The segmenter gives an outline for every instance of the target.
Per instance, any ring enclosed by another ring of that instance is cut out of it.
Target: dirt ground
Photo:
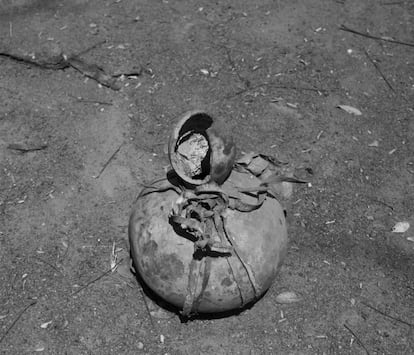
[[[6,354],[332,354],[414,354],[414,1],[364,0],[260,0],[256,1],[124,0],[0,0],[0,352]],[[260,302],[237,315],[215,319],[197,319],[183,324],[177,315],[167,319],[150,318],[141,290],[128,267],[127,224],[132,205],[142,183],[163,175],[168,162],[165,147],[173,125],[183,112],[197,107],[210,112],[237,143],[239,152],[252,150],[274,156],[295,166],[295,176],[311,181],[309,185],[297,187],[288,209],[290,245],[288,255],[276,281]],[[274,300],[281,291],[292,291],[301,296],[301,302],[280,305]],[[106,74],[92,66],[57,65],[56,58],[66,65],[75,54],[83,62],[100,66]],[[124,259],[115,273],[108,272],[114,242],[119,260]],[[394,224],[405,221],[412,225],[405,233],[392,233]],[[346,112],[337,105],[349,105],[361,111],[361,116]]]

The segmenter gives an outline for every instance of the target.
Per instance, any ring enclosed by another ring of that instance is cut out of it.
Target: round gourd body
[[[239,308],[259,297],[270,287],[285,256],[287,244],[287,228],[283,209],[275,198],[267,198],[259,208],[250,212],[242,212],[228,209],[225,214],[225,223],[226,233],[237,250],[230,255],[221,255],[205,256],[209,264],[209,276],[207,282],[203,281],[203,268],[200,266],[200,280],[197,287],[199,295],[195,312],[210,313],[229,311]],[[160,192],[153,192],[139,198],[130,217],[129,232],[131,252],[136,270],[145,282],[156,294],[176,307],[182,309],[188,292],[190,265],[193,259],[194,249],[193,241],[176,233],[175,227],[169,223],[169,216],[172,206],[179,196],[173,189]],[[248,179],[250,184],[253,177],[243,174],[233,172],[226,184],[232,185],[232,176],[237,175],[238,182]]]

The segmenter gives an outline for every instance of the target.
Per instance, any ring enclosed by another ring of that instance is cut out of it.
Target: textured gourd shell
[[[226,227],[244,262],[253,273],[257,289],[255,293],[245,267],[235,255],[227,256],[208,256],[211,269],[208,283],[198,301],[196,312],[222,312],[237,309],[254,300],[268,289],[274,280],[286,252],[287,240],[287,231],[284,210],[275,198],[267,198],[261,207],[251,212],[239,212],[231,209],[226,212]],[[154,192],[138,199],[130,218],[129,235],[132,255],[135,267],[145,283],[159,296],[176,307],[182,308],[188,291],[189,267],[194,251],[193,241],[178,235],[168,220],[172,204],[178,199],[178,195],[173,189],[161,192]],[[235,184],[248,186],[259,182],[252,176],[233,171],[230,177],[223,186],[233,188]]]

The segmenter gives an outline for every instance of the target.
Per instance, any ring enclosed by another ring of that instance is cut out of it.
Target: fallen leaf
[[[256,176],[258,176],[262,174],[265,169],[269,166],[269,162],[259,156],[253,158],[248,165],[248,168],[251,173]]]
[[[298,108],[298,104],[297,103],[295,104],[287,102],[286,105],[289,107],[296,109]]]
[[[353,106],[343,105],[338,105],[337,107],[341,109],[350,114],[353,114],[358,116],[362,115],[361,111],[356,108],[352,107]]]
[[[114,272],[116,270],[117,266],[117,254],[115,250],[116,244],[114,240],[110,256],[110,263],[111,271]]]
[[[175,313],[165,310],[160,307],[159,308],[155,310],[151,310],[150,313],[153,318],[160,319],[170,319],[174,317],[175,317]]]
[[[407,240],[413,242],[414,242],[414,237],[407,237]]]
[[[257,157],[255,156],[259,155],[253,152],[249,152],[242,155],[242,157],[237,160],[236,163],[246,165],[250,164],[250,162],[254,159],[252,158]]]
[[[124,261],[117,266],[116,271],[119,275],[126,279],[130,279],[134,278],[134,277],[130,269],[130,265],[129,265],[128,261]]]
[[[370,147],[378,147],[379,146],[379,142],[376,140],[375,140],[371,143],[367,145]]]
[[[287,291],[279,294],[276,298],[276,302],[282,304],[288,304],[298,302],[302,299],[297,295],[297,294],[291,291]]]
[[[42,329],[46,329],[52,322],[53,321],[50,321],[46,322],[40,325],[40,326]]]
[[[395,233],[404,233],[408,230],[410,226],[409,222],[397,222],[392,229],[392,232]]]

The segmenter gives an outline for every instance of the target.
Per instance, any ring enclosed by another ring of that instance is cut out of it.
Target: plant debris
[[[402,324],[404,324],[410,327],[414,327],[414,323],[411,323],[401,319],[397,317],[392,316],[382,311],[367,303],[363,302],[361,302],[363,305],[384,316],[388,318],[398,322]]]
[[[360,32],[356,30],[350,28],[342,24],[339,28],[339,29],[343,31],[352,33],[361,36],[372,39],[389,42],[393,43],[407,46],[414,47],[414,43],[412,43],[391,39],[393,38],[382,36],[383,37],[376,36],[366,33]]]
[[[410,226],[409,222],[404,221],[402,222],[397,222],[392,229],[392,232],[395,233],[405,233],[410,227]]]
[[[366,49],[365,51],[365,55],[366,55],[368,59],[378,72],[387,85],[391,91],[395,93],[396,92],[394,88],[389,81],[382,71],[378,63],[374,59],[373,60]]]
[[[105,276],[113,272],[114,268],[124,260],[122,259],[121,258],[112,268],[112,264],[111,267],[111,268],[103,273],[97,277],[93,279],[86,284],[75,291],[71,294],[73,296],[79,293],[92,284],[96,282]]]
[[[346,105],[338,105],[337,107],[341,109],[350,114],[352,114],[358,116],[362,115],[361,111],[354,107]]]
[[[122,147],[124,143],[124,142],[119,145],[119,146],[110,157],[102,167],[98,174],[94,176],[92,177],[96,179],[98,179],[99,178],[110,163],[115,157]]]
[[[365,351],[367,355],[370,355],[370,353],[364,344],[356,334],[347,324],[343,324],[343,325],[352,335],[360,345]]]
[[[11,324],[7,329],[0,339],[0,344],[15,325],[21,317],[30,307],[34,306],[37,302],[38,301],[32,301],[21,311],[20,312]]]
[[[88,63],[79,57],[79,56],[101,44],[99,43],[77,54],[69,55],[64,54],[59,48],[55,48],[52,54],[46,57],[41,54],[18,54],[6,51],[0,51],[0,57],[8,58],[15,61],[20,62],[43,69],[54,70],[63,70],[69,68],[73,68],[85,76],[94,80],[104,86],[116,91],[121,89],[121,85],[116,81],[121,77],[126,77],[137,76],[141,74],[141,70],[130,73],[118,73],[115,75],[110,75],[100,66],[94,63]]]
[[[290,291],[286,291],[279,294],[275,299],[277,303],[284,304],[288,304],[295,303],[301,301],[301,298],[294,292]]]
[[[12,143],[7,146],[7,149],[14,150],[18,151],[22,153],[26,153],[36,151],[43,150],[47,148],[49,146],[46,144],[33,145],[21,143]]]

